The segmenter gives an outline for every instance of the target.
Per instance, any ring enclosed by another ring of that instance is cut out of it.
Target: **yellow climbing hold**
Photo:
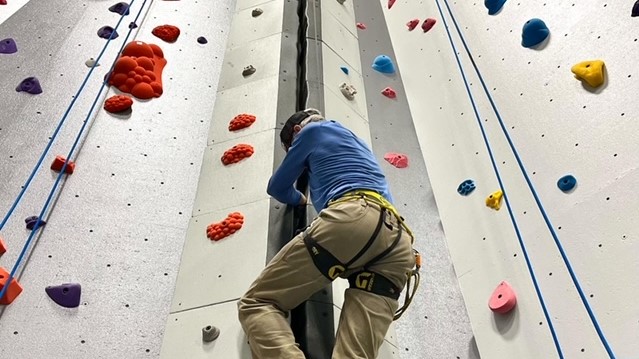
[[[496,210],[499,210],[501,206],[501,200],[503,196],[503,192],[500,190],[493,193],[486,198],[486,206]]]
[[[598,87],[604,83],[604,62],[601,60],[594,60],[590,61],[585,61],[577,64],[572,67],[571,70],[575,75],[575,77],[579,79],[584,81],[593,87]]]

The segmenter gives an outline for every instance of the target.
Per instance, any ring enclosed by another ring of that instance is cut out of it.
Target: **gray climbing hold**
[[[339,3],[343,5],[345,2],[345,0],[337,0]]]
[[[242,73],[242,75],[246,77],[247,76],[254,74],[256,71],[256,69],[251,65],[249,65],[245,67]]]
[[[256,9],[252,10],[252,17],[257,17],[261,15],[264,11],[260,8],[254,8]]]
[[[205,342],[211,342],[215,340],[219,337],[220,333],[220,331],[217,327],[209,325],[207,326],[202,328],[202,340]]]
[[[93,58],[89,58],[85,63],[86,66],[90,68],[95,66],[96,67],[101,65],[94,59]]]
[[[345,97],[350,100],[354,100],[354,96],[357,92],[353,85],[342,83],[340,86],[340,90]]]

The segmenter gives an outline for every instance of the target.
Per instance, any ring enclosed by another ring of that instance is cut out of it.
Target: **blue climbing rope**
[[[513,213],[505,188],[495,161],[493,153],[480,117],[477,108],[474,98],[470,90],[466,76],[458,55],[457,50],[448,27],[444,14],[440,5],[439,0],[435,0],[443,22],[460,71],[479,126],[494,170],[501,189],[503,193],[503,197],[508,210],[509,215],[517,236],[529,272],[538,298],[540,302],[544,315],[549,326],[554,343],[560,358],[563,359],[563,353],[551,319],[540,289],[529,257],[518,226]]]
[[[500,114],[496,106],[470,51],[449,5],[448,0],[444,0],[449,13],[465,49],[477,75],[487,96],[504,134],[528,185],[530,190],[558,249],[586,310],[595,329],[610,358],[616,358],[606,338],[582,289],[561,243],[532,183],[504,124]]]
[[[35,224],[22,249],[11,271],[6,283],[10,283],[24,258],[36,233],[41,226],[42,220],[46,215],[50,205],[54,198],[57,189],[65,172],[68,162],[65,162],[55,181]],[[72,158],[76,148],[79,144],[85,129],[90,122],[91,116],[103,92],[107,85],[107,81],[103,81],[99,91],[95,98],[89,111],[83,123],[67,156],[67,159]],[[126,43],[132,32],[133,28],[130,28],[110,68],[108,74],[112,71],[119,54],[121,53]],[[136,23],[140,15],[146,4],[147,0],[144,0],[135,18],[134,23]],[[0,292],[0,300],[3,298],[9,286],[5,285]],[[131,0],[129,7],[136,1]]]

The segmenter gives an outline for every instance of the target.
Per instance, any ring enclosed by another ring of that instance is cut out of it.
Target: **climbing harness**
[[[399,232],[391,245],[378,255],[363,265],[363,269],[347,276],[350,287],[398,300],[400,295],[401,291],[393,282],[381,274],[367,269],[390,253],[400,241],[404,230],[411,236],[411,244],[415,241],[412,233],[393,205],[378,193],[366,190],[357,190],[345,194],[335,200],[329,201],[329,206],[335,204],[358,199],[364,199],[380,205],[380,215],[375,230],[363,248],[347,263],[343,263],[319,244],[309,235],[304,235],[303,240],[316,267],[326,278],[332,281],[346,272],[352,264],[362,257],[371,246],[377,237],[383,225],[392,230],[392,225],[385,220],[389,212],[396,217],[400,224]],[[416,263],[414,269],[406,273],[407,279],[406,286],[407,290],[403,306],[395,312],[393,320],[399,319],[411,303],[419,285],[420,277],[419,270],[421,266],[421,255],[413,248]],[[410,288],[414,279],[414,286]]]

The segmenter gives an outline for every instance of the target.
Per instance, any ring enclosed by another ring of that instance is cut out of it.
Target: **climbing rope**
[[[13,266],[6,283],[10,283],[13,279],[21,263],[24,259],[32,241],[41,225],[42,219],[47,215],[47,211],[52,201],[63,176],[64,176],[68,161],[66,161],[60,171],[34,226]],[[71,159],[78,145],[87,126],[90,122],[91,116],[103,92],[107,85],[106,79],[102,84],[98,93],[95,97],[91,107],[84,121],[66,158]],[[123,49],[134,28],[130,27],[128,32],[107,74],[111,72],[119,55]],[[142,11],[145,7],[147,0],[144,0],[133,22],[136,23]],[[10,285],[5,285],[0,291],[0,301],[4,296]],[[111,40],[111,36],[107,43],[96,60],[96,64],[91,69],[90,73],[97,64],[108,44]],[[87,75],[77,94],[80,94],[85,85],[89,75]],[[119,26],[124,16],[122,16],[116,25],[115,30]],[[38,163],[40,165],[46,152],[45,152]],[[70,108],[62,119],[65,120]],[[37,172],[37,167],[33,171],[32,176]],[[135,0],[131,0],[129,7],[135,2]],[[59,130],[60,124],[56,130]],[[50,144],[47,146],[47,150]]]

